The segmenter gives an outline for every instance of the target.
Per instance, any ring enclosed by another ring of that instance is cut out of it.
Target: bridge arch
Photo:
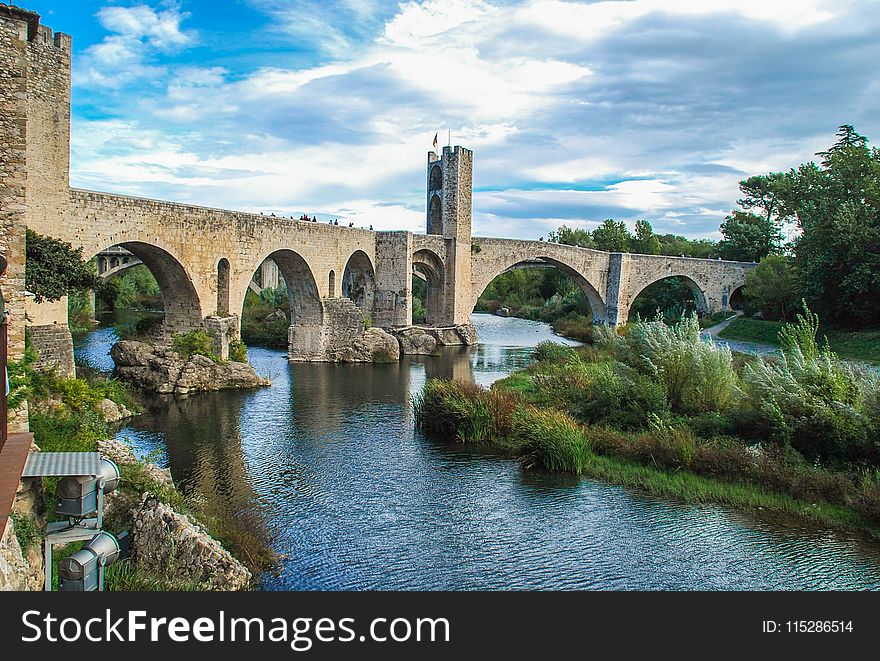
[[[662,276],[645,283],[630,295],[626,318],[635,305],[639,295],[653,285],[663,282],[673,280],[677,280],[685,285],[691,292],[697,312],[701,314],[710,311],[710,306],[707,293],[701,285],[688,275],[683,273],[670,273]]]
[[[511,270],[521,268],[539,268],[544,265],[549,268],[554,268],[571,278],[583,293],[588,303],[594,322],[599,322],[605,319],[605,304],[602,297],[596,287],[582,274],[574,267],[556,258],[545,255],[537,255],[533,257],[514,257],[507,261],[503,262],[479,283],[473,290],[472,310],[476,305],[478,300],[489,285],[500,275]]]
[[[341,285],[341,295],[350,299],[360,308],[369,313],[373,308],[376,286],[376,276],[374,266],[368,255],[363,250],[357,249],[349,257],[344,268]]]
[[[201,329],[203,316],[202,303],[192,278],[180,259],[167,248],[141,240],[132,240],[115,243],[102,249],[118,246],[132,253],[138,261],[120,265],[105,272],[102,276],[108,278],[140,264],[146,266],[156,280],[161,293],[165,315],[164,324],[165,333],[169,335],[176,333]],[[98,254],[101,250],[93,252],[92,257]]]
[[[273,250],[259,256],[242,275],[239,289],[242,294],[235,299],[241,306],[240,317],[243,316],[244,294],[247,290],[248,283],[258,268],[269,258],[275,263],[286,287],[290,311],[288,338],[288,357],[306,360],[318,359],[323,351],[322,329],[324,321],[324,307],[313,270],[305,258],[299,253],[291,249],[282,248]]]
[[[429,249],[420,249],[413,253],[412,261],[414,273],[424,279],[427,284],[426,306],[427,310],[425,324],[429,326],[437,326],[442,325],[443,304],[445,296],[446,279],[443,261],[435,252]]]

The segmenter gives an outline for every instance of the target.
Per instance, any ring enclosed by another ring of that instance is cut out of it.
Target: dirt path
[[[740,317],[744,313],[738,311],[732,316],[716,325],[706,329],[701,332],[701,337],[713,339],[716,344],[729,347],[732,351],[756,355],[764,355],[778,353],[779,346],[744,341],[723,339],[718,337],[718,334],[726,328],[736,319]]]

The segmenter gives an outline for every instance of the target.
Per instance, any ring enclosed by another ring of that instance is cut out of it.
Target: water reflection
[[[175,477],[192,493],[237,516],[259,516],[275,548],[288,556],[279,576],[265,576],[266,589],[844,589],[880,587],[880,557],[875,543],[789,521],[649,498],[637,491],[561,475],[522,470],[518,463],[459,445],[429,441],[414,431],[408,399],[431,377],[452,377],[487,384],[528,363],[534,344],[552,336],[546,324],[474,315],[483,343],[475,347],[451,348],[433,357],[410,357],[395,365],[288,364],[282,352],[252,349],[249,357],[259,372],[272,378],[272,388],[152,400],[149,411],[121,431],[142,452],[160,448]],[[100,361],[100,330],[78,342]]]

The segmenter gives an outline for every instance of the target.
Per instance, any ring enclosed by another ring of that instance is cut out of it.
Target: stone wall
[[[375,266],[376,270],[376,290],[374,298],[372,317],[374,325],[385,328],[410,325],[412,317],[412,271],[413,235],[408,232],[379,232],[376,236]]]
[[[8,265],[6,273],[0,277],[0,289],[8,321],[8,353],[10,361],[20,359],[24,351],[25,291],[25,236],[27,201],[27,146],[28,24],[35,22],[33,16],[11,7],[0,6],[0,251],[7,260]],[[27,431],[27,407],[9,416],[9,431]]]
[[[145,494],[134,518],[134,533],[133,538],[136,562],[142,568],[162,575],[171,580],[199,584],[214,590],[243,590],[248,588],[252,579],[250,571],[242,565],[197,523],[184,514],[179,513],[149,494]]]

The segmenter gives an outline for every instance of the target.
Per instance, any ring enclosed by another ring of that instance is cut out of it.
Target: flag
[[[435,137],[434,137],[432,145],[436,150],[438,147],[438,133],[435,133]]]

